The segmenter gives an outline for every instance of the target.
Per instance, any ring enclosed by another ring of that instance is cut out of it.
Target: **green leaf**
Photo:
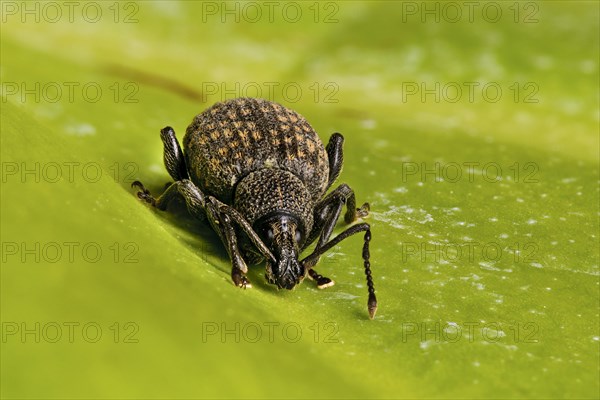
[[[72,16],[63,2],[38,3],[2,2],[1,70],[2,242],[1,295],[1,396],[9,398],[596,398],[599,387],[598,110],[598,2],[559,2],[477,3],[471,16],[463,3],[364,2],[312,3],[256,3],[186,2],[92,3],[75,6]],[[169,179],[163,165],[159,129],[170,124],[181,139],[192,117],[216,101],[243,95],[265,97],[297,110],[309,120],[325,142],[335,130],[345,134],[345,166],[339,180],[354,188],[359,203],[370,202],[372,267],[380,307],[374,321],[368,319],[360,234],[343,242],[321,261],[317,271],[335,280],[336,286],[320,291],[309,280],[292,291],[278,291],[264,280],[262,266],[251,267],[252,290],[239,290],[230,283],[230,261],[216,234],[177,203],[165,214],[140,203],[130,185],[138,179],[158,194]],[[495,21],[492,7],[500,7],[501,16]],[[453,12],[457,4],[462,15],[455,21]]]

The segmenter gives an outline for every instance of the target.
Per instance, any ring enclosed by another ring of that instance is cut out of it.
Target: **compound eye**
[[[302,239],[302,235],[300,231],[296,231],[295,234],[295,239],[296,243],[300,243]]]

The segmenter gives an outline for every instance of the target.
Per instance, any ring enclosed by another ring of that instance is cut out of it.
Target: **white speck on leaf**
[[[90,136],[96,134],[96,128],[92,125],[88,123],[74,123],[65,126],[65,130],[67,134],[77,136]]]
[[[371,119],[361,120],[361,126],[365,129],[372,130],[376,128],[377,124],[375,120]]]

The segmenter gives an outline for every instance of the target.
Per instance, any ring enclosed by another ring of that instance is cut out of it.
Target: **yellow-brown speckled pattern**
[[[303,182],[315,201],[321,198],[327,185],[329,173],[328,157],[322,142],[314,130],[304,118],[296,112],[276,103],[261,99],[249,98],[240,98],[215,104],[195,118],[187,129],[183,142],[187,165],[192,181],[207,193],[213,195],[226,202],[232,199],[233,189],[238,181],[251,172],[265,168],[278,168],[286,170],[294,174]],[[188,159],[187,154],[196,154],[195,159]]]

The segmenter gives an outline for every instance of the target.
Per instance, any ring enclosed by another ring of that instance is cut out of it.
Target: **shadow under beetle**
[[[362,253],[368,289],[368,310],[370,318],[374,318],[377,304],[370,266],[369,243],[371,239],[370,224],[362,222],[351,226],[334,238],[329,239],[345,204],[347,209],[344,218],[348,224],[368,215],[369,207],[368,203],[356,209],[355,193],[348,185],[342,184],[328,194],[324,195],[341,172],[343,161],[343,135],[334,132],[325,148],[311,125],[298,113],[274,102],[252,98],[240,98],[215,104],[195,117],[187,129],[183,142],[185,154],[182,150],[171,127],[161,129],[161,138],[164,144],[164,161],[167,171],[174,180],[160,197],[154,198],[139,180],[131,185],[139,188],[138,197],[161,210],[166,210],[168,203],[176,196],[183,196],[190,213],[199,218],[207,218],[225,245],[232,262],[231,276],[235,285],[242,288],[251,287],[247,276],[247,263],[254,264],[266,259],[266,279],[280,288],[292,289],[308,275],[321,288],[332,286],[334,281],[317,273],[313,268],[324,253],[346,238],[359,232],[365,232]],[[310,255],[300,260],[300,253],[318,238],[316,247]]]

